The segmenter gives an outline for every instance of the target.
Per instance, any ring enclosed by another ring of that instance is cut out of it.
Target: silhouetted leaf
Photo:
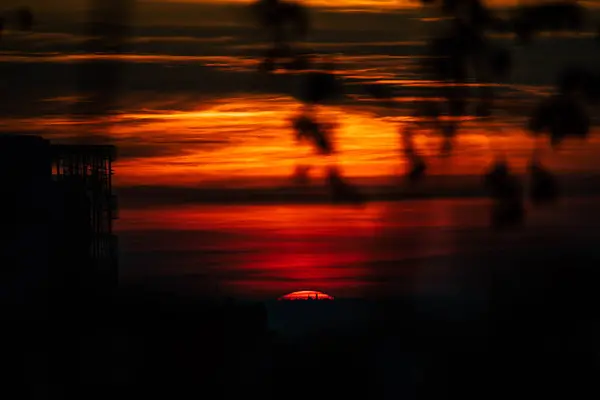
[[[494,102],[494,93],[493,89],[489,86],[482,86],[479,91],[480,91],[479,101],[476,105],[475,110],[475,115],[479,117],[488,117],[492,115],[492,110]]]
[[[551,97],[540,104],[534,112],[529,122],[529,129],[535,133],[545,133],[549,135],[553,145],[559,144],[564,138],[570,136],[584,138],[588,136],[591,121],[583,105],[571,98],[563,95]]]
[[[451,116],[463,116],[468,114],[467,111],[468,101],[469,89],[465,87],[450,87],[445,90],[445,92],[448,104],[448,114]]]
[[[589,70],[582,67],[574,66],[565,69],[558,74],[557,81],[557,88],[559,92],[564,95],[575,95],[579,94],[583,95],[586,100],[592,103],[596,102],[600,97],[600,76]]]
[[[533,26],[527,21],[523,21],[519,20],[514,23],[514,28],[517,40],[519,44],[529,44],[533,36],[534,32]]]
[[[488,117],[492,115],[492,112],[490,103],[482,101],[477,104],[475,110],[475,115],[479,117]]]
[[[565,30],[572,31],[582,30],[583,24],[585,9],[581,6],[574,2],[568,1],[556,1],[551,3],[523,6],[519,7],[517,14],[513,20],[514,25],[517,36],[522,43],[528,43],[534,34],[545,30],[554,31],[561,31]]]
[[[347,203],[359,205],[364,204],[367,200],[366,196],[361,193],[356,186],[350,184],[343,179],[339,170],[337,167],[330,167],[328,170],[327,180],[332,196],[332,200],[336,203]]]
[[[275,47],[270,48],[266,51],[264,55],[266,58],[270,58],[274,59],[290,57],[292,56],[292,50],[289,45],[284,44],[282,44]]]
[[[328,126],[317,122],[311,118],[305,115],[301,115],[293,120],[293,127],[296,132],[296,139],[299,140],[306,139],[310,140],[320,154],[325,155],[333,154],[333,144],[330,137],[330,131]]]
[[[531,178],[531,187],[530,196],[531,200],[535,205],[539,205],[554,202],[558,196],[558,184],[556,179],[552,173],[551,173],[537,161],[533,161],[529,167],[529,170]]]
[[[263,71],[270,72],[276,70],[278,65],[278,61],[289,57],[292,55],[292,51],[290,47],[284,44],[283,44],[272,47],[266,50],[263,56],[263,61],[259,65],[259,69]]]
[[[440,154],[443,156],[449,156],[452,152],[454,148],[455,145],[454,140],[454,136],[443,136],[442,139],[442,144],[440,150]]]
[[[484,185],[488,190],[492,198],[497,199],[511,199],[520,198],[522,195],[522,187],[518,180],[510,171],[508,165],[505,161],[497,161],[492,167],[489,172],[484,175]]]
[[[312,168],[311,166],[301,165],[297,165],[294,170],[293,179],[294,182],[299,185],[305,185],[309,183],[310,181],[310,175],[309,175]]]
[[[442,112],[442,108],[439,101],[422,101],[417,109],[416,116],[427,117],[434,119],[436,119],[441,116]]]
[[[283,65],[287,70],[294,71],[301,71],[309,69],[311,66],[311,59],[309,55],[299,54],[292,57],[288,62]]]
[[[286,41],[292,38],[286,37],[284,32],[285,28],[289,26],[293,31],[297,37],[302,38],[308,33],[309,25],[309,18],[306,9],[300,4],[293,2],[274,0],[260,0],[253,4],[253,8],[256,15],[261,26],[271,32],[272,39],[276,41]]]
[[[506,49],[499,48],[494,51],[490,58],[490,65],[492,72],[494,76],[503,78],[508,75],[512,68],[512,58],[510,52]]]
[[[491,222],[493,227],[497,229],[505,229],[517,227],[522,225],[525,219],[525,208],[522,200],[518,199],[502,199],[504,200],[494,202],[492,209],[492,215]]]
[[[365,85],[365,89],[369,95],[377,99],[386,100],[392,99],[394,97],[392,88],[388,85],[381,84],[377,83],[373,83]]]
[[[275,59],[271,58],[264,58],[259,65],[259,70],[262,71],[269,72],[273,72],[276,68],[277,67]]]
[[[276,70],[279,61],[281,66],[289,70],[300,70],[307,69],[309,65],[309,60],[299,56],[292,51],[290,44],[295,40],[304,38],[308,32],[309,26],[309,20],[307,11],[303,6],[297,3],[277,0],[260,0],[252,5],[253,11],[257,17],[261,28],[267,32],[272,48],[265,56],[266,60],[261,65],[261,69],[270,72]]]
[[[580,67],[569,67],[559,73],[557,81],[557,86],[560,93],[564,94],[568,94],[574,91],[580,91],[584,89],[590,82],[594,78],[592,74],[584,68]]]
[[[27,7],[21,7],[17,9],[16,14],[17,25],[20,30],[29,31],[33,28],[34,22],[34,17],[32,11]]]
[[[414,183],[419,182],[424,176],[427,169],[427,165],[421,156],[415,155],[410,160],[410,169],[407,175],[409,182]]]
[[[330,72],[310,72],[305,75],[305,80],[300,97],[300,100],[308,104],[316,104],[325,102],[337,98],[341,93],[341,84],[334,74]]]

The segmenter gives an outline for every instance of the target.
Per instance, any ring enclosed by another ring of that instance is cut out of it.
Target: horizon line
[[[153,207],[219,205],[227,206],[236,205],[268,205],[272,204],[307,205],[332,204],[331,196],[327,186],[320,182],[305,187],[291,183],[267,186],[249,186],[245,187],[221,186],[178,186],[156,185],[115,185],[115,191],[120,200],[120,209],[135,209],[139,207]],[[434,175],[424,178],[423,182],[411,184],[406,181],[404,176],[395,176],[371,178],[346,178],[367,197],[364,204],[371,202],[394,202],[399,201],[488,198],[481,175]],[[557,175],[564,197],[592,197],[600,195],[600,173],[579,174],[575,173],[564,173]],[[340,204],[352,205],[352,202],[340,202]],[[365,186],[365,181],[375,182]],[[517,174],[522,179],[526,174]]]

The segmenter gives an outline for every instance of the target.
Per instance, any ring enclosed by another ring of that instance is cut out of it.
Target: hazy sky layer
[[[246,4],[235,2],[198,2],[132,1],[124,4],[133,4],[133,25],[140,25],[193,26],[208,25],[249,25],[251,21]],[[31,4],[37,15],[39,22],[44,24],[51,23],[82,23],[88,16],[87,11],[92,3],[86,0],[61,0],[54,2],[48,2],[37,0]],[[322,9],[311,6],[311,15],[320,19],[322,15],[328,15],[327,24],[336,19],[335,14],[345,13],[346,8],[335,7],[331,12],[324,13]],[[373,24],[374,20],[362,21],[362,17],[357,12],[353,12],[356,16],[355,27],[367,23]],[[389,9],[369,8],[369,11],[384,11],[388,13],[394,10]],[[380,15],[384,23],[388,16]],[[11,5],[7,3],[3,8],[9,9]],[[108,2],[101,2],[104,6],[112,4]],[[317,20],[316,24],[321,24],[322,20]],[[15,1],[14,5],[22,4]],[[114,4],[120,4],[117,0]]]
[[[251,23],[246,7],[250,2],[246,0],[222,0],[218,1],[190,0],[102,0],[59,0],[50,2],[45,0],[32,0],[27,2],[36,12],[39,22],[43,24],[70,23],[81,24],[89,16],[86,12],[93,3],[107,6],[130,5],[134,11],[132,24],[137,25],[191,26],[210,25],[247,25]],[[320,27],[337,24],[341,14],[352,14],[350,24],[356,28],[375,25],[382,29],[389,29],[398,25],[397,21],[390,21],[391,13],[423,9],[416,0],[312,0],[303,2],[309,6],[316,25]],[[489,0],[490,5],[500,7],[513,6],[530,0]],[[10,9],[10,7],[24,4],[19,0],[4,0],[1,9]],[[598,0],[583,3],[597,6]],[[429,8],[428,14],[436,14],[435,8]],[[543,2],[548,0],[535,0],[535,2]],[[370,18],[364,19],[370,14]]]
[[[337,163],[350,177],[367,178],[395,175],[406,166],[398,153],[397,130],[410,121],[411,108],[417,102],[431,97],[436,84],[419,75],[415,69],[427,35],[435,29],[437,23],[422,19],[421,12],[382,13],[322,11],[314,10],[315,23],[306,45],[333,60],[345,85],[343,101],[322,110],[322,116],[338,123],[336,137],[341,151],[333,160],[316,157],[309,145],[294,143],[289,121],[299,110],[298,92],[303,84],[299,77],[281,75],[269,77],[259,73],[257,68],[264,46],[260,33],[243,14],[234,12],[230,5],[163,3],[154,2],[138,7],[137,27],[124,55],[109,56],[110,62],[118,62],[120,80],[116,106],[120,114],[110,122],[110,128],[86,126],[71,120],[74,104],[81,101],[82,91],[79,82],[83,61],[107,59],[83,52],[84,35],[70,24],[69,13],[43,13],[35,32],[27,34],[8,32],[3,41],[0,57],[0,70],[7,79],[0,83],[1,91],[12,101],[0,103],[1,127],[5,130],[40,131],[55,138],[68,139],[85,131],[88,141],[107,134],[120,150],[118,183],[126,186],[145,185],[180,187],[221,185],[228,186],[267,184],[262,177],[288,179],[297,164],[314,164],[317,178],[329,163]],[[474,121],[466,122],[457,151],[462,155],[449,162],[431,165],[430,173],[460,175],[482,170],[494,156],[494,146],[486,136],[509,131],[511,137],[502,145],[510,151],[520,169],[526,164],[531,140],[524,130],[523,118],[540,97],[548,94],[557,70],[568,63],[598,65],[596,45],[585,36],[578,38],[563,35],[559,38],[543,38],[527,48],[513,47],[514,69],[509,81],[500,83],[502,116],[489,125]],[[399,103],[397,109],[389,110],[370,100],[363,88],[364,83],[379,82],[393,86]],[[590,160],[592,147],[577,146],[552,162],[564,171],[573,170]],[[417,143],[428,154],[436,154],[440,139],[423,136]],[[50,17],[66,17],[57,23]],[[510,38],[498,39],[510,45]]]
[[[292,76],[268,77],[258,72],[258,65],[264,46],[260,33],[244,16],[223,5],[203,4],[146,3],[139,11],[134,35],[124,55],[110,58],[121,65],[118,104],[120,115],[111,122],[110,138],[120,149],[118,183],[125,185],[211,186],[219,181],[226,186],[238,186],[247,178],[273,177],[287,179],[299,163],[314,164],[316,176],[329,161],[315,156],[309,146],[295,144],[289,122],[300,107],[297,96],[302,81]],[[430,96],[435,85],[414,72],[427,34],[435,29],[436,23],[423,20],[416,11],[399,13],[323,12],[314,9],[315,23],[306,45],[319,53],[331,55],[345,83],[345,97],[342,103],[326,108],[322,115],[339,123],[337,135],[341,151],[334,161],[350,176],[364,178],[395,175],[404,168],[404,162],[398,155],[397,131],[409,118],[413,104]],[[66,29],[70,19],[55,24],[49,16],[30,34],[8,33],[3,41],[0,69],[9,78],[0,83],[3,93],[12,100],[0,104],[3,129],[40,131],[57,138],[67,138],[85,131],[87,139],[97,139],[92,127],[72,123],[69,115],[82,94],[78,79],[82,71],[80,63],[102,58],[82,52],[85,37],[75,28]],[[520,167],[525,165],[531,140],[523,129],[522,119],[538,98],[548,94],[556,71],[565,63],[591,63],[597,53],[593,41],[564,36],[551,40],[546,38],[527,48],[514,47],[515,66],[509,82],[502,82],[500,105],[506,115],[494,122],[504,127],[491,130],[476,121],[467,124],[457,151],[466,156],[453,159],[451,163],[432,166],[430,172],[459,175],[484,169],[494,155],[486,135],[503,131],[514,133],[506,143]],[[369,100],[361,84],[381,81],[394,87],[401,106],[394,110],[388,110]],[[589,160],[589,149],[578,148],[553,161],[564,170],[572,169],[575,161]],[[418,143],[427,153],[436,154],[439,139],[422,137]],[[107,133],[101,125],[97,134]]]
[[[384,11],[397,8],[409,8],[420,7],[419,0],[298,0],[298,2],[312,7],[322,7],[344,9],[356,9],[358,8]],[[95,0],[55,0],[51,2],[44,0],[30,0],[26,2],[19,0],[4,0],[2,6],[7,8],[16,5],[22,5],[25,3],[33,7],[44,9],[54,9],[81,8],[90,4]],[[166,3],[209,4],[215,6],[227,4],[248,4],[254,2],[251,0],[104,0],[102,3],[132,1],[138,4],[151,3]],[[552,0],[484,0],[484,3],[496,7],[506,7],[515,6],[521,4],[535,4],[554,1]],[[579,3],[589,6],[598,5],[598,0],[586,0]]]

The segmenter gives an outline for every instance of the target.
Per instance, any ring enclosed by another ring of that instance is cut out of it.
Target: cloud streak
[[[83,137],[95,137],[104,131],[110,140],[121,148],[118,179],[124,186],[172,184],[182,186],[207,185],[265,179],[286,179],[298,164],[314,164],[319,172],[330,161],[317,159],[310,150],[294,143],[289,121],[301,105],[296,99],[303,82],[294,74],[266,77],[257,71],[261,46],[246,27],[172,28],[149,26],[137,30],[143,36],[133,37],[127,54],[114,55],[82,53],[79,49],[85,37],[73,33],[45,32],[29,35],[9,35],[8,46],[0,56],[0,69],[7,78],[3,83],[3,94],[12,100],[0,104],[0,111],[5,117],[0,123],[3,130],[12,131],[40,132],[56,140],[67,141]],[[440,83],[421,78],[415,66],[424,52],[420,35],[394,36],[399,30],[385,31],[385,25],[399,19],[400,15],[368,16],[385,22],[365,30],[332,28],[317,32],[307,45],[319,53],[327,53],[334,61],[338,72],[345,82],[345,97],[339,102],[324,109],[324,117],[340,124],[336,136],[341,152],[333,158],[350,177],[394,176],[405,167],[398,154],[398,128],[416,118],[410,116],[414,103],[433,98]],[[440,172],[460,174],[480,168],[492,158],[489,136],[510,132],[512,142],[508,145],[519,160],[525,159],[517,150],[531,142],[519,125],[533,100],[547,91],[548,78],[558,66],[546,65],[545,71],[528,71],[527,65],[560,47],[576,50],[574,57],[591,57],[591,40],[563,38],[543,41],[533,51],[518,50],[515,81],[499,85],[505,99],[498,102],[506,114],[499,128],[468,115],[457,154],[464,159],[455,160],[452,169],[441,165],[433,168]],[[86,97],[78,81],[82,65],[99,62],[116,63],[124,69],[114,115],[101,121],[80,121],[71,116],[75,105]],[[390,86],[399,105],[391,110],[369,98],[363,85],[376,82]],[[436,135],[426,131],[418,139],[418,146],[433,155],[439,145]],[[586,156],[577,161],[569,155],[569,161],[588,162]],[[539,85],[531,85],[533,75]]]

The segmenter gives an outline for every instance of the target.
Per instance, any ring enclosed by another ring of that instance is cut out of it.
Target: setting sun
[[[302,291],[298,291],[287,294],[279,298],[278,300],[334,300],[333,296],[317,291],[306,290]]]

